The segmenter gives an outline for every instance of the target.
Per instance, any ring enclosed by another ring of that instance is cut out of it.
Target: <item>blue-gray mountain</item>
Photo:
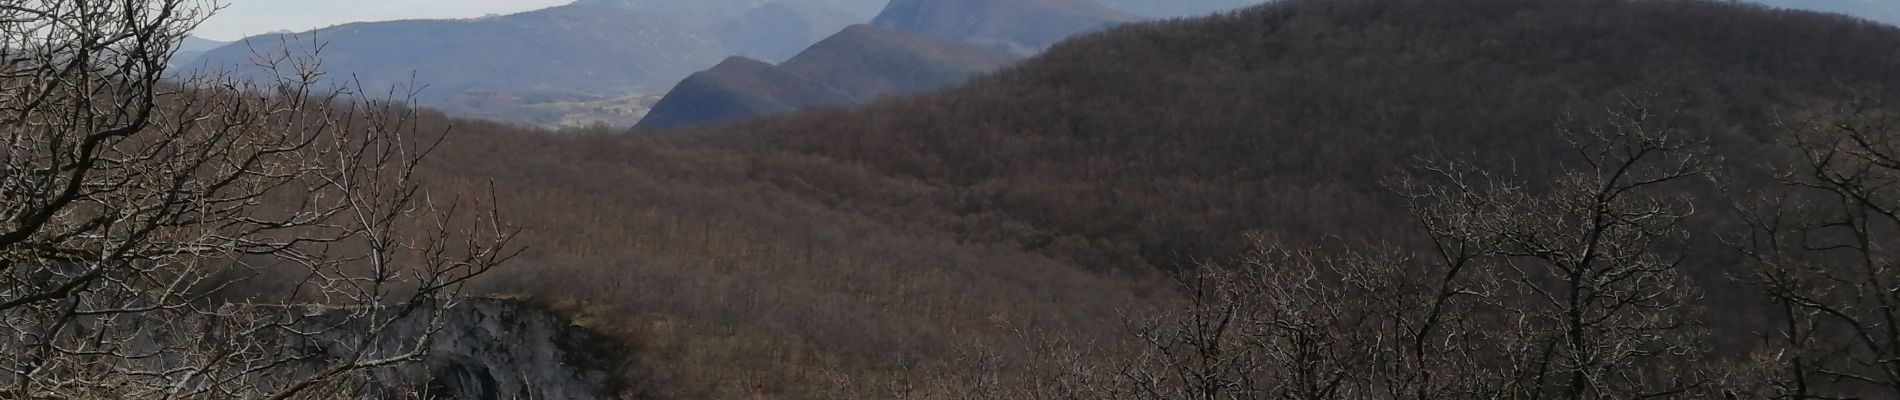
[[[771,2],[773,0],[578,0],[575,4],[606,5],[642,11],[659,12],[670,14],[695,16],[705,18],[723,18],[736,16]],[[815,3],[862,18],[869,18],[882,9],[889,0],[814,0]]]
[[[716,67],[684,80],[659,101],[637,127],[663,128],[789,112],[812,107],[858,105],[885,95],[919,92],[961,83],[973,76],[998,69],[1071,36],[1142,19],[1088,0],[894,0],[867,26],[853,27],[816,45],[777,67],[754,59],[730,59]]]
[[[503,16],[454,20],[411,20],[345,24],[302,33],[261,35],[209,51],[188,66],[231,72],[248,78],[267,78],[269,74],[254,66],[258,54],[291,53],[305,56],[320,47],[321,71],[331,78],[357,80],[374,91],[413,85],[426,87],[417,98],[421,103],[457,115],[553,126],[604,122],[625,127],[639,120],[654,99],[685,77],[735,53],[775,60],[783,59],[848,25],[869,19],[831,8],[830,4],[851,4],[845,0],[780,0],[683,1],[584,0],[577,4]],[[754,4],[759,5],[722,18],[725,12]]]
[[[227,45],[229,43],[192,36],[187,36],[179,45],[171,59],[173,66],[178,66],[185,65],[190,62],[197,59],[205,53],[211,50]]]
[[[258,36],[208,52],[198,63],[212,68],[236,70],[250,77],[264,73],[250,66],[256,53],[273,54],[286,49],[292,54],[320,53],[321,70],[332,76],[351,76],[372,89],[409,84],[412,77],[427,87],[420,98],[426,103],[473,90],[550,90],[589,94],[610,94],[663,89],[672,82],[724,57],[726,53],[703,22],[604,6],[571,5],[505,16],[462,20],[416,20],[346,24],[300,34]]]
[[[661,128],[790,112],[806,108],[863,104],[884,95],[917,92],[958,84],[977,74],[988,72],[1016,62],[1020,57],[1007,52],[904,32],[857,24],[821,42],[781,65],[775,65],[736,56],[709,70],[695,74],[683,81],[664,97],[638,125],[643,128]]]
[[[781,0],[763,5],[727,20],[719,25],[716,30],[722,44],[734,54],[755,59],[777,62],[791,58],[807,47],[853,24],[861,23],[867,18],[830,6],[823,0]]]

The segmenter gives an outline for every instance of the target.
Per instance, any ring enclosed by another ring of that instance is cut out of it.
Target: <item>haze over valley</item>
[[[320,48],[323,72],[381,88],[426,86],[417,100],[457,116],[491,119],[544,127],[577,127],[599,123],[623,128],[639,122],[674,86],[697,71],[709,69],[734,56],[769,63],[782,63],[851,25],[863,24],[1027,56],[1069,35],[1096,30],[1143,17],[1081,0],[954,2],[905,1],[891,6],[877,0],[725,0],[691,1],[585,0],[570,5],[516,14],[457,20],[411,20],[351,23],[310,31],[249,37],[214,51],[191,49],[178,57],[196,67],[256,78],[289,74],[285,71],[265,72],[256,67],[258,50],[310,56]],[[939,59],[944,65],[911,66],[957,73],[886,70],[893,75],[935,74],[929,86],[907,85],[846,95],[850,101],[805,101],[812,104],[835,105],[854,104],[882,95],[933,88],[1000,67],[987,55],[968,60]],[[1205,14],[1238,8],[1242,3],[1228,2],[1123,1],[1119,3],[1156,17]],[[916,60],[916,50],[898,46],[856,55],[865,59]]]

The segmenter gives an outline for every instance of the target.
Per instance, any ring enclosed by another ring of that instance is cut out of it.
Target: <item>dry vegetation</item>
[[[466,283],[517,254],[509,243],[514,231],[453,197],[437,197],[422,186],[416,168],[442,137],[413,131],[414,108],[343,92],[319,90],[314,75],[287,62],[281,79],[256,85],[209,76],[168,81],[167,69],[178,44],[214,5],[184,0],[145,2],[19,2],[0,5],[0,169],[0,397],[27,399],[94,398],[277,399],[373,396],[407,389],[368,383],[368,372],[420,361]],[[242,297],[236,287],[252,277],[286,289]]]
[[[808,398],[834,390],[837,376],[849,377],[853,389],[883,393],[888,385],[929,383],[912,381],[942,369],[964,351],[991,350],[1023,331],[1111,333],[1119,325],[1110,315],[1148,302],[1138,298],[1155,284],[1136,285],[1129,279],[1092,275],[1056,261],[1004,245],[957,242],[943,233],[921,227],[894,226],[750,181],[741,159],[725,152],[605,136],[581,138],[486,131],[491,125],[461,124],[437,166],[457,176],[476,176],[462,184],[522,188],[502,197],[511,219],[524,220],[530,255],[488,281],[493,289],[568,305],[598,327],[624,335],[644,362],[639,368],[661,397],[734,397],[754,393]]]
[[[504,199],[517,218],[529,222],[535,248],[528,265],[488,284],[499,290],[570,304],[587,322],[627,337],[654,396],[723,397],[1022,397],[1026,391],[1062,395],[1125,388],[1128,363],[1142,344],[1181,339],[1148,329],[1182,323],[1150,314],[1151,307],[1170,308],[1214,277],[1178,273],[1216,264],[1323,269],[1352,264],[1432,265],[1433,245],[1480,227],[1437,226],[1406,205],[1457,180],[1417,180],[1415,190],[1395,190],[1395,175],[1423,175],[1420,159],[1458,163],[1462,172],[1489,171],[1507,191],[1427,202],[1490,218],[1521,213],[1553,219],[1494,223],[1564,239],[1534,248],[1496,238],[1471,255],[1492,266],[1453,281],[1477,280],[1517,301],[1538,292],[1596,293],[1575,300],[1524,308],[1503,303],[1461,305],[1462,332],[1487,332],[1523,349],[1490,348],[1465,359],[1420,358],[1415,348],[1408,364],[1370,364],[1387,372],[1478,365],[1518,393],[1618,397],[1640,391],[1711,390],[1740,372],[1707,371],[1706,379],[1662,379],[1682,365],[1715,366],[1746,357],[1772,332],[1759,286],[1735,279],[1751,270],[1724,232],[1746,231],[1728,199],[1767,185],[1803,148],[1782,143],[1797,123],[1849,120],[1836,113],[1848,101],[1894,86],[1896,29],[1842,18],[1693,1],[1443,1],[1299,0],[1209,19],[1134,25],[1054,47],[1047,55],[958,89],[882,102],[855,111],[822,111],[659,135],[525,133],[488,123],[460,122],[437,171],[473,189],[490,181],[515,190]],[[1679,181],[1628,197],[1629,212],[1654,212],[1642,222],[1605,227],[1619,232],[1612,253],[1580,261],[1558,253],[1591,242],[1573,242],[1575,232],[1537,231],[1541,223],[1569,228],[1602,165],[1575,156],[1593,135],[1667,131],[1710,152]],[[1354,272],[1392,281],[1366,287],[1336,287],[1337,273],[1320,274],[1305,290],[1350,300],[1355,290],[1404,288],[1407,296],[1458,293],[1445,283],[1393,280],[1392,269]],[[1499,330],[1484,324],[1549,318],[1578,332],[1628,334],[1627,328],[1660,329],[1668,333],[1633,348],[1618,347],[1633,336],[1594,338],[1561,331]],[[1499,382],[1475,377],[1403,378],[1440,393]],[[1601,274],[1642,277],[1610,293],[1585,285]],[[1623,305],[1625,292],[1647,295],[1643,303],[1577,321],[1603,302]],[[1368,318],[1368,311],[1419,313],[1421,309],[1339,308],[1335,318]],[[1507,198],[1521,203],[1495,210],[1459,202]],[[1541,357],[1512,358],[1531,346],[1564,343]],[[1260,262],[1266,254],[1303,254],[1305,261]],[[1351,336],[1310,349],[1354,348]],[[1647,353],[1700,354],[1685,360],[1655,359]]]
[[[477,283],[481,291],[532,298],[565,311],[573,322],[618,337],[632,359],[621,367],[635,398],[1387,398],[1886,397],[1900,394],[1894,331],[1891,236],[1900,226],[1891,185],[1900,172],[1891,88],[1900,82],[1900,29],[1833,17],[1696,1],[1504,0],[1292,0],[1230,15],[1123,27],[1057,46],[1040,58],[960,88],[871,104],[655,135],[581,129],[550,133],[421,112],[406,120],[416,132],[452,132],[415,175],[445,196],[497,195],[503,219],[522,224],[526,254]]]

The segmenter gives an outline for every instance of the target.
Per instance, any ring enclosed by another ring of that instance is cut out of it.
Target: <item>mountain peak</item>
[[[1018,61],[1020,57],[1010,53],[906,32],[883,29],[865,25],[854,25],[812,46],[783,64],[776,66],[745,57],[731,57],[713,68],[695,75],[682,82],[662,99],[638,126],[646,128],[660,128],[790,112],[805,108],[862,104],[885,95],[919,92],[962,83],[972,76],[994,70]]]
[[[729,56],[713,67],[711,70],[718,71],[755,71],[773,68],[773,65],[767,62],[742,56]]]

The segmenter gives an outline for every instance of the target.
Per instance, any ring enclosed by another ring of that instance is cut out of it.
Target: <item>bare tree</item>
[[[177,46],[218,4],[184,0],[67,1],[0,1],[0,181],[0,398],[267,398],[320,397],[378,389],[350,380],[364,371],[418,360],[464,282],[511,258],[512,229],[500,225],[492,208],[472,214],[425,192],[415,169],[442,136],[415,132],[413,108],[397,102],[375,102],[346,90],[318,91],[323,77],[292,57],[261,60],[271,66],[288,65],[279,81],[256,84],[207,76],[170,79],[166,68]],[[253,297],[232,290],[249,279],[283,290]]]
[[[1681,185],[1707,173],[1708,144],[1674,129],[1666,118],[1633,101],[1600,128],[1563,131],[1576,155],[1576,166],[1544,185],[1534,185],[1457,162],[1426,163],[1423,174],[1394,180],[1393,188],[1405,196],[1426,237],[1358,251],[1347,245],[1336,249],[1288,250],[1256,237],[1256,249],[1238,262],[1206,266],[1188,286],[1188,300],[1177,312],[1135,324],[1134,335],[1148,349],[1124,367],[1110,397],[1156,399],[1288,398],[1293,399],[1639,398],[1680,397],[1712,393],[1714,379],[1706,370],[1696,291],[1679,268],[1683,259],[1671,253],[1688,239],[1684,221],[1695,212]]]
[[[1439,196],[1440,205],[1423,215],[1437,242],[1476,243],[1504,281],[1500,340],[1509,382],[1500,382],[1518,398],[1645,398],[1677,395],[1709,388],[1709,378],[1698,373],[1697,361],[1706,350],[1695,302],[1699,296],[1679,267],[1684,261],[1669,250],[1684,245],[1689,234],[1683,223],[1694,211],[1680,182],[1707,175],[1710,163],[1707,142],[1675,129],[1674,112],[1655,112],[1642,103],[1633,102],[1613,112],[1604,127],[1563,131],[1582,166],[1561,174],[1546,188],[1472,181],[1470,168],[1444,164],[1427,168],[1446,178],[1453,190]]]
[[[1891,109],[1875,102],[1866,102],[1787,126],[1786,142],[1799,156],[1779,168],[1781,185],[1755,193],[1753,202],[1741,205],[1750,231],[1731,239],[1754,263],[1752,278],[1775,304],[1779,314],[1772,319],[1777,325],[1765,332],[1767,346],[1760,357],[1763,377],[1754,394],[1762,397],[1804,399],[1900,396],[1900,273],[1893,242],[1900,229],[1900,157],[1900,121]]]
[[[1476,257],[1447,245],[1446,259],[1422,259],[1393,247],[1290,250],[1256,237],[1254,249],[1235,263],[1203,267],[1190,290],[1189,303],[1177,312],[1135,324],[1134,334],[1149,350],[1122,369],[1116,397],[1153,399],[1174,398],[1220,399],[1231,398],[1352,399],[1375,398],[1496,398],[1500,380],[1489,358],[1499,354],[1492,335],[1499,309],[1490,301],[1499,284],[1486,271],[1473,267]]]

